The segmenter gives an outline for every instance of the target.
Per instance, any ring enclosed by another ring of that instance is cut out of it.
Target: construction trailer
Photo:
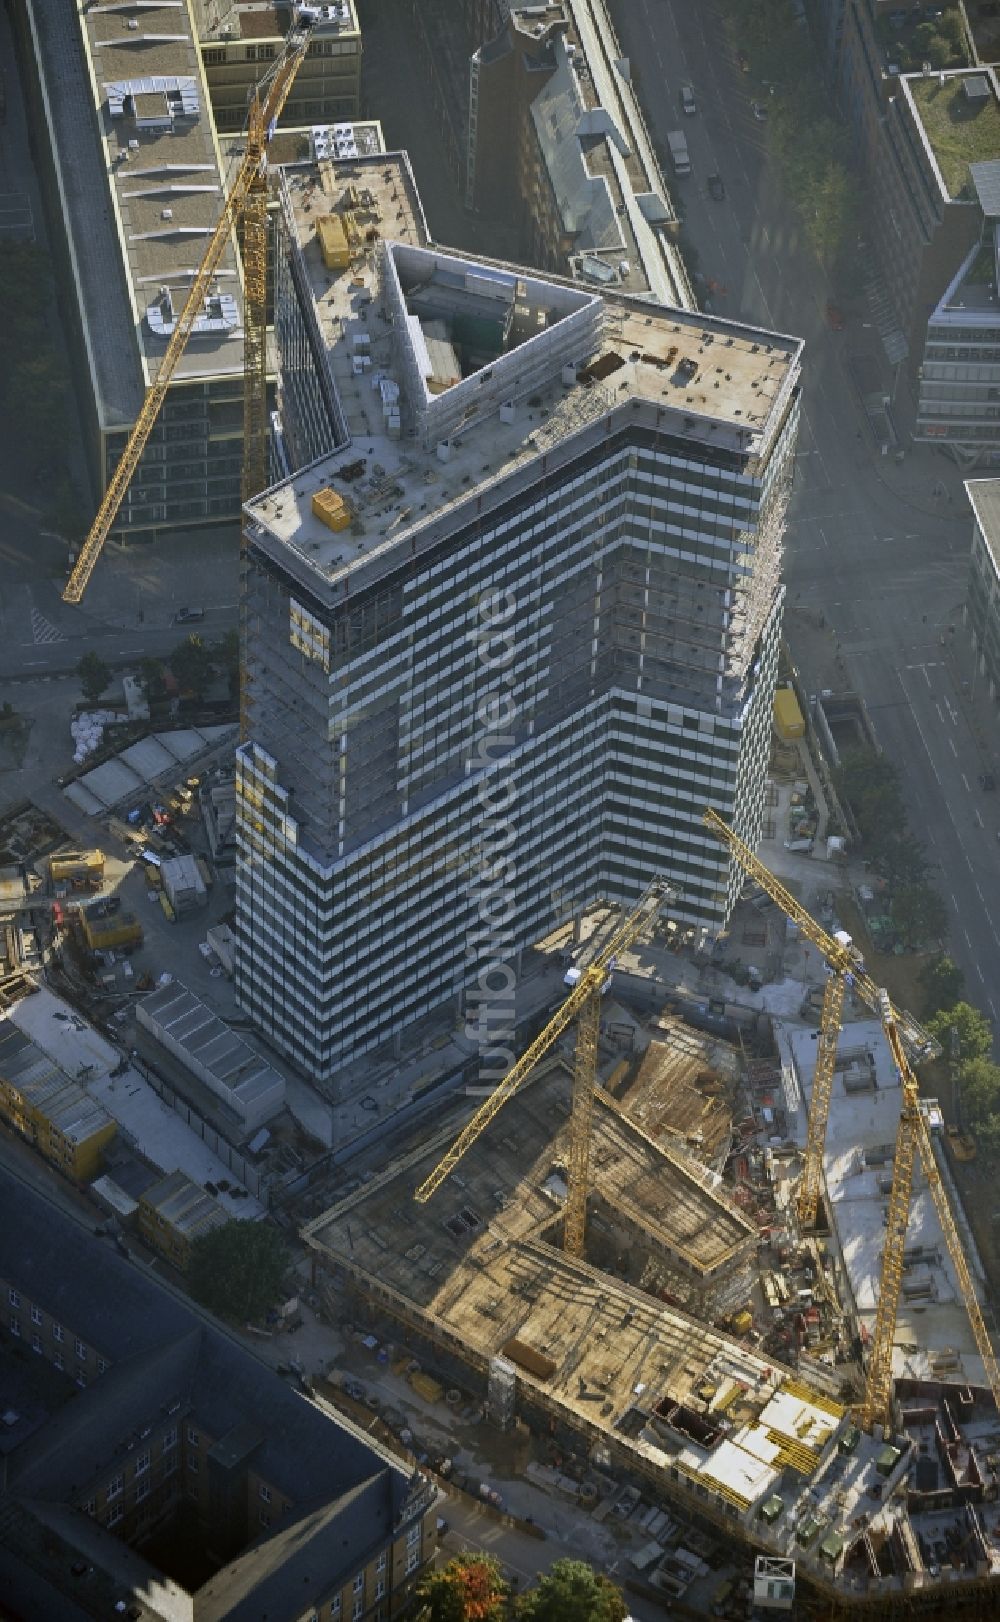
[[[73,849],[60,851],[52,854],[49,859],[49,867],[50,877],[53,883],[76,882],[86,882],[98,885],[103,881],[105,866],[105,858],[103,852],[98,849],[78,850]]]
[[[80,909],[79,917],[82,934],[88,948],[93,952],[114,951],[130,952],[142,945],[144,931],[134,913],[122,912],[109,916],[93,916],[84,909]]]

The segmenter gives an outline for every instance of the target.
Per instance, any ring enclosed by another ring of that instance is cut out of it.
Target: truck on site
[[[74,850],[54,852],[49,859],[50,877],[54,883],[72,882],[99,885],[103,881],[105,864],[104,853],[98,849]]]
[[[691,163],[685,134],[680,130],[674,130],[667,133],[667,140],[672,162],[675,172],[679,175],[686,175],[691,173]]]

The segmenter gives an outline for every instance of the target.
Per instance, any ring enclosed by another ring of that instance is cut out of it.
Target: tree
[[[199,635],[192,633],[174,649],[169,659],[170,667],[183,693],[189,692],[199,699],[210,679],[212,667],[212,656]]]
[[[96,703],[110,684],[112,674],[110,669],[95,651],[88,651],[81,658],[76,667],[76,673],[80,681],[85,700],[90,703]]]
[[[493,1557],[473,1550],[456,1556],[443,1569],[427,1574],[418,1587],[416,1597],[422,1608],[417,1612],[418,1622],[501,1622],[506,1614],[507,1586],[503,1579],[499,1562]]]
[[[925,884],[911,884],[897,889],[890,906],[890,914],[893,924],[907,946],[914,947],[943,936],[947,924],[947,912],[943,901],[937,891]]]
[[[140,679],[143,690],[148,701],[153,703],[163,698],[166,691],[166,686],[161,661],[152,657],[144,657],[140,663]]]
[[[974,1128],[978,1138],[980,1129],[993,1118],[1000,1117],[1000,1067],[985,1057],[971,1060],[962,1064],[959,1073],[959,1080],[963,1112],[968,1124]]]
[[[214,1229],[193,1242],[188,1273],[191,1291],[196,1300],[221,1316],[240,1322],[259,1320],[279,1300],[287,1261],[287,1253],[279,1231],[266,1221],[231,1220],[225,1226]]]
[[[946,1056],[966,1063],[987,1057],[992,1049],[993,1035],[989,1022],[979,1009],[964,1001],[959,1001],[951,1009],[943,1010],[927,1021],[927,1029],[941,1044]]]
[[[563,1559],[555,1562],[549,1574],[541,1578],[536,1588],[522,1597],[517,1609],[519,1622],[623,1622],[627,1614],[627,1607],[620,1591],[606,1578],[581,1561]]]
[[[936,953],[919,971],[918,977],[924,997],[923,1010],[925,1014],[935,1014],[943,1010],[951,1010],[962,997],[964,986],[964,975],[949,956],[943,953]]]

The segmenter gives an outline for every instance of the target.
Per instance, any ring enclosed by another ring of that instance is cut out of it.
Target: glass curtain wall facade
[[[380,581],[336,606],[312,597],[248,536],[245,663],[257,671],[251,736],[238,757],[237,989],[242,1004],[278,1047],[320,1081],[461,993],[478,969],[468,944],[481,928],[482,850],[506,828],[499,938],[505,960],[596,899],[632,902],[652,875],[665,871],[679,888],[676,915],[721,928],[739,882],[719,844],[700,825],[702,809],[711,804],[754,845],[761,827],[783,595],[775,573],[749,611],[739,596],[783,510],[793,463],[798,408],[794,400],[766,465],[642,425],[609,424],[608,438],[492,512],[407,557]],[[752,623],[748,646],[733,665],[734,620],[746,610]],[[499,668],[509,704],[491,711]],[[483,624],[494,639],[484,657]]]

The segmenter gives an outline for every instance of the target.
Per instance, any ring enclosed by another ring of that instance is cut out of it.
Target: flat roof
[[[965,488],[977,525],[995,568],[1000,572],[1000,478],[969,480],[965,481]]]
[[[272,136],[268,146],[268,162],[272,170],[285,165],[323,158],[346,160],[361,157],[370,157],[386,153],[384,135],[380,120],[348,120],[329,123],[279,127]],[[227,169],[235,158],[245,151],[245,137],[242,133],[228,134],[219,131],[218,138]]]
[[[995,158],[1000,149],[1000,98],[995,70],[989,67],[980,66],[969,70],[903,76],[900,81],[912,105],[931,152],[947,198],[952,201],[979,202],[970,165]]]
[[[387,158],[353,169],[370,178],[351,181],[339,166],[299,165],[282,172],[282,201],[309,282],[329,370],[346,418],[350,442],[247,504],[248,534],[314,587],[346,589],[352,567],[371,579],[392,567],[399,549],[418,531],[433,526],[436,534],[488,509],[484,491],[498,501],[511,493],[518,474],[525,486],[534,482],[541,459],[639,398],[667,416],[663,429],[738,455],[762,449],[776,428],[798,377],[802,341],[720,318],[598,293],[578,282],[442,249],[411,245],[422,224]],[[466,345],[471,358],[457,387],[470,404],[442,451],[413,431],[421,419],[448,413],[448,386],[427,405],[411,381],[425,366],[428,287],[447,324],[472,323],[491,306],[490,322],[507,323],[496,359],[476,366],[472,340]],[[317,217],[338,207],[347,185],[364,185],[383,167],[388,177],[363,212],[366,252],[337,275],[325,267],[317,236]],[[315,494],[335,489],[351,514],[350,526],[334,533],[311,509]],[[502,372],[510,408],[490,409],[490,390],[468,393]],[[406,319],[393,321],[385,292],[399,288]],[[527,303],[530,317],[518,322],[518,311]]]
[[[74,130],[74,140],[93,127],[95,108],[104,173],[101,198],[90,196],[91,210],[107,210],[109,198],[119,254],[127,275],[131,338],[122,360],[139,358],[143,388],[154,380],[169,337],[170,309],[160,301],[166,288],[178,315],[224,204],[225,182],[204,73],[186,0],[145,0],[141,6],[93,5],[79,12],[90,92],[90,108]],[[223,298],[210,329],[193,333],[174,375],[180,381],[243,374],[242,293],[234,249],[228,246],[219,265],[214,290]]]
[[[190,0],[198,41],[203,44],[283,39],[289,30],[292,14],[299,7],[290,0],[277,4],[272,0]],[[314,0],[310,8],[318,14],[313,22],[314,32],[342,34],[358,33],[359,25],[354,0]]]
[[[18,1092],[28,1105],[48,1122],[67,1142],[79,1146],[113,1125],[112,1118],[101,1105],[89,1097],[79,1083],[53,1062],[44,1051],[25,1035],[9,1017],[0,1015],[0,1077]]]
[[[182,1168],[195,1182],[238,1183],[232,1171],[156,1090],[139,1070],[131,1067],[117,1074],[122,1052],[94,1029],[78,1012],[43,985],[10,1008],[9,1019],[62,1068],[86,1066],[88,1073],[78,1081],[83,1090],[116,1121],[144,1158],[164,1174]],[[249,1220],[263,1215],[263,1205],[240,1186],[236,1191],[220,1191],[219,1200],[230,1215]]]

